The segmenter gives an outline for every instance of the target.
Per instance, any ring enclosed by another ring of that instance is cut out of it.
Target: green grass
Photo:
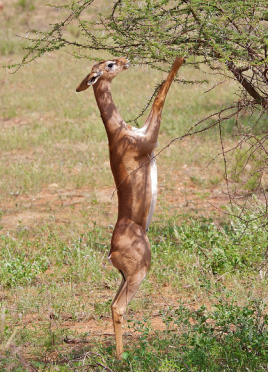
[[[93,317],[96,322],[103,317],[110,317],[110,290],[118,286],[118,274],[108,266],[106,257],[109,234],[98,228],[67,243],[54,234],[46,235],[41,230],[37,239],[30,241],[26,233],[22,233],[19,242],[2,235],[2,242],[0,278],[8,297],[17,299],[10,308],[8,299],[2,303],[2,310],[6,305],[4,330],[2,336],[2,344],[6,345],[13,332],[17,330],[13,349],[2,350],[1,362],[4,368],[12,362],[19,369],[20,363],[11,352],[23,345],[27,344],[27,352],[34,357],[30,363],[45,371],[49,365],[55,365],[61,371],[65,371],[64,360],[68,360],[73,369],[81,364],[84,357],[87,364],[97,364],[100,357],[114,371],[126,370],[145,371],[152,369],[158,371],[172,370],[215,371],[244,371],[246,366],[249,371],[266,369],[268,359],[266,302],[260,294],[267,284],[267,280],[259,275],[259,270],[265,262],[267,235],[265,231],[257,231],[254,222],[241,238],[245,226],[238,221],[232,221],[231,225],[216,226],[213,221],[202,219],[198,221],[189,220],[178,227],[174,220],[170,221],[165,228],[162,224],[153,224],[150,233],[153,257],[151,270],[138,295],[127,309],[127,325],[134,336],[131,340],[126,339],[124,361],[119,363],[114,360],[114,340],[110,336],[104,343],[97,336],[95,340],[89,332],[77,333],[63,326],[65,313],[77,324]],[[154,299],[157,290],[160,294],[166,286],[171,286],[172,297],[166,297],[164,303],[157,306],[157,317],[165,326],[164,330],[155,329],[151,324],[156,305]],[[82,344],[70,351],[63,346],[65,337],[76,337]],[[44,362],[44,355],[57,353],[54,362]],[[46,274],[48,266],[53,268],[53,272]],[[102,293],[107,298],[102,300],[97,296]],[[28,326],[24,320],[33,318]],[[138,312],[142,317],[137,318],[134,312]],[[91,353],[93,345],[97,355]],[[87,342],[83,347],[83,338]]]

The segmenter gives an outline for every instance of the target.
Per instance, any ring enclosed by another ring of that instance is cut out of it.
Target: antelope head
[[[126,58],[122,57],[113,60],[103,61],[98,63],[94,65],[91,71],[83,80],[79,85],[76,90],[78,92],[85,90],[90,86],[94,84],[100,79],[102,79],[110,81],[120,73],[124,70],[129,68],[130,66],[129,62]]]

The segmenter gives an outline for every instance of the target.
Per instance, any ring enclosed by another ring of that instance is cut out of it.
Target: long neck
[[[108,80],[99,79],[93,86],[96,101],[100,111],[103,122],[104,123],[109,140],[110,140],[112,135],[121,127],[125,124],[117,109],[113,101],[111,93],[111,82],[107,81]]]

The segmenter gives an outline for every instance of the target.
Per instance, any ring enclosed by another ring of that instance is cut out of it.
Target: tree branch
[[[266,110],[268,109],[268,104],[267,99],[261,96],[253,86],[246,78],[246,77],[242,75],[241,71],[243,71],[243,69],[237,68],[233,62],[229,60],[226,64],[228,68],[239,82],[252,97]]]

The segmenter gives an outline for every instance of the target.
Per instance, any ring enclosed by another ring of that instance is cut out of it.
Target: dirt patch
[[[83,210],[91,214],[93,209],[97,209],[101,204],[102,213],[108,217],[112,210],[116,213],[116,202],[117,198],[116,194],[111,198],[114,189],[90,190],[80,190],[76,189],[70,190],[61,190],[57,184],[50,184],[48,188],[44,189],[36,195],[16,195],[8,200],[5,200],[3,207],[4,214],[2,215],[1,224],[3,233],[15,229],[19,226],[23,226],[30,229],[34,226],[41,225],[53,221],[57,221],[60,225],[74,220],[76,212]],[[94,220],[99,216],[96,213]]]
[[[39,224],[46,223],[53,220],[63,224],[69,222],[75,218],[74,210],[78,212],[83,210],[90,215],[95,222],[102,224],[102,222],[109,223],[109,216],[114,218],[110,220],[110,224],[115,222],[114,217],[117,211],[117,195],[112,188],[107,188],[95,190],[89,189],[61,189],[58,184],[53,183],[35,195],[15,195],[4,202],[2,206],[4,212],[2,216],[1,223],[3,233],[10,230],[15,229],[20,225],[30,228]],[[229,201],[228,196],[222,192],[219,188],[209,189],[200,188],[189,181],[186,187],[183,182],[178,182],[177,187],[171,188],[167,185],[159,185],[159,194],[160,204],[163,199],[170,210],[180,210],[185,212],[194,210],[206,216],[210,215],[211,212],[220,213],[222,207],[227,205]]]
[[[14,229],[15,226],[19,227],[21,225],[31,227],[39,224],[46,221],[48,219],[49,215],[48,213],[37,212],[33,211],[24,211],[26,212],[21,212],[12,214],[8,214],[3,216],[1,222],[1,224],[3,228],[3,232],[10,229]]]

